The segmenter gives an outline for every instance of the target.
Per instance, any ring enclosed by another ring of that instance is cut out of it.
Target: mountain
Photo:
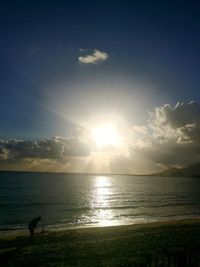
[[[168,169],[162,172],[158,173],[156,173],[156,175],[165,176],[185,176],[192,177],[190,176],[200,177],[200,162],[193,164],[186,167],[180,168],[174,168]]]

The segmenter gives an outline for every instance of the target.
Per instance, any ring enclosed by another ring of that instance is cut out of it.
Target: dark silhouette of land
[[[175,176],[182,177],[180,176],[189,177],[200,177],[200,163],[196,163],[182,168],[171,168],[166,170],[162,172],[156,173],[157,176],[164,176],[166,177],[173,176],[171,177]]]
[[[165,177],[169,176],[175,176],[182,177],[180,176],[187,177],[200,177],[200,162],[181,168],[170,168],[165,170],[161,172],[151,173],[147,174],[127,173],[105,173],[85,172],[81,173],[77,172],[71,172],[73,173],[67,172],[47,172],[27,171],[16,171],[4,170],[0,170],[0,173],[7,173],[11,172],[22,173],[28,173],[26,172],[33,173],[52,173],[64,175],[64,174],[73,175],[96,175],[94,176],[100,175],[104,175],[113,176],[118,175],[137,176],[161,176]]]

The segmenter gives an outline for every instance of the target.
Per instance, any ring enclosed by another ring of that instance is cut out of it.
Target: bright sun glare
[[[115,128],[112,124],[106,124],[101,126],[100,126],[93,129],[92,132],[92,136],[94,140],[96,143],[96,145],[100,147],[108,145],[112,145],[114,146],[119,144],[119,139],[120,141],[119,135],[116,129]]]

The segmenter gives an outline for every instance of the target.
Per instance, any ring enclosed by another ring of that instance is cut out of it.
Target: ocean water
[[[190,177],[158,177],[138,176],[118,175],[108,176],[77,174],[69,174],[6,172],[0,172],[0,231],[27,228],[27,225],[31,219],[38,216],[42,216],[42,220],[39,230],[42,227],[46,229],[61,229],[84,226],[103,226],[141,223],[198,217],[200,214],[200,178]]]

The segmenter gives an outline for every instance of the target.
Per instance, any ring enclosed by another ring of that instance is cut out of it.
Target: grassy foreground
[[[191,220],[162,223],[154,223],[139,225],[80,229],[46,233],[43,237],[39,234],[35,236],[34,240],[30,241],[27,236],[7,238],[0,237],[0,266],[56,266],[142,266],[199,266],[198,262],[200,247],[200,220]],[[181,252],[182,265],[177,257]],[[191,256],[195,254],[197,256],[194,261]],[[189,255],[186,260],[187,253]]]

